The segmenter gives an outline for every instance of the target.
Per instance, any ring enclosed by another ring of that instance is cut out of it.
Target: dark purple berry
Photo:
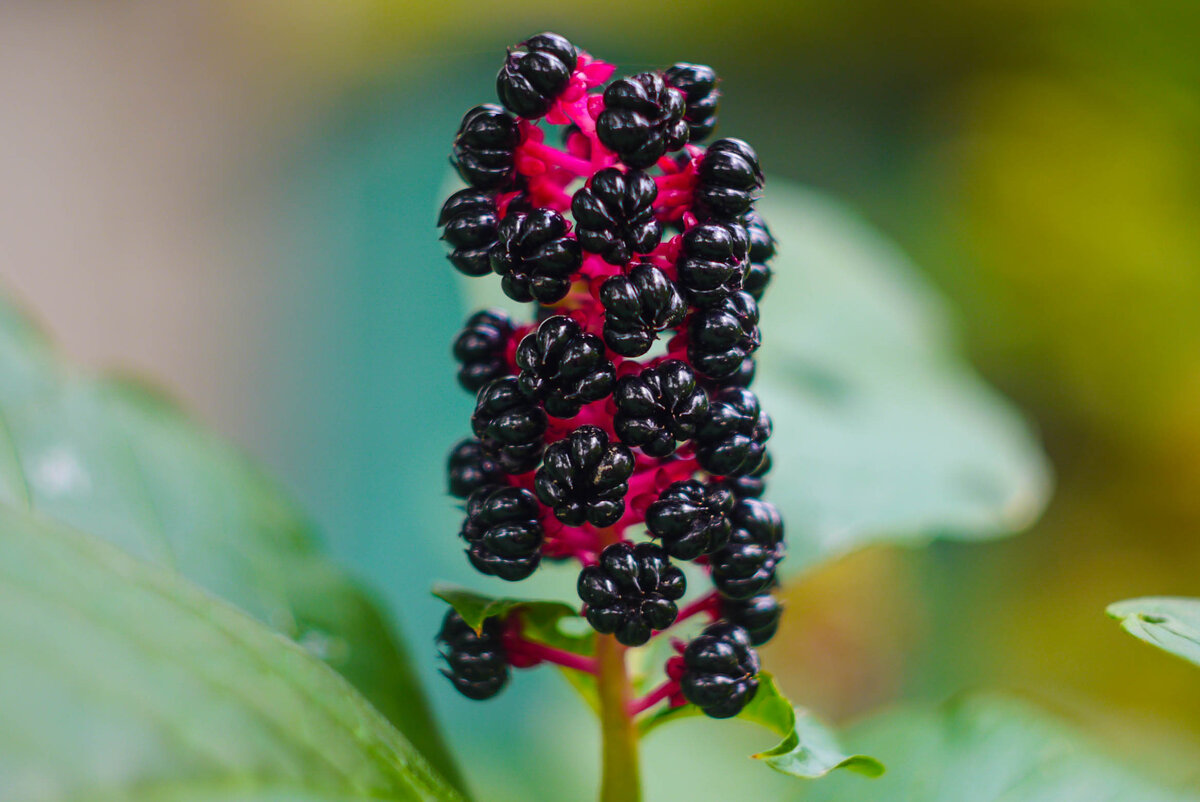
[[[568,224],[560,214],[548,208],[538,208],[528,212],[515,211],[508,213],[498,227],[498,242],[489,253],[492,271],[502,276],[502,289],[508,297],[520,302],[538,301],[543,304],[551,304],[564,299],[570,288],[572,275],[581,265],[582,257],[578,241],[568,237]]]
[[[744,275],[749,264],[748,258],[749,240],[746,230],[739,223],[703,223],[689,229],[683,234],[681,256],[678,266],[679,282],[689,302],[698,307],[707,307],[719,304],[732,293],[741,289]]]
[[[653,166],[661,156],[681,148],[688,140],[688,125],[683,119],[685,104],[683,93],[667,84],[659,73],[646,72],[620,79],[610,84],[603,93],[604,109],[596,119],[596,133],[603,145],[616,153],[626,165],[642,169]]]
[[[639,374],[622,376],[617,382],[613,395],[617,410],[614,420],[616,434],[624,444],[638,447],[649,456],[664,457],[674,452],[678,443],[689,440],[708,416],[709,402],[704,390],[697,386],[696,376],[687,364],[679,360],[668,360],[658,365],[642,370]]]
[[[546,412],[521,391],[516,376],[494,380],[480,390],[472,418],[472,429],[480,440],[485,453],[492,457],[506,473],[514,474],[528,472],[536,467],[541,457],[544,446],[543,437],[547,424]]]
[[[587,425],[578,428],[566,438],[547,447],[542,465],[535,475],[534,485],[539,499],[553,510],[558,519],[571,527],[588,523],[597,527],[611,526],[620,519],[624,511],[624,499],[634,467],[633,455],[626,446],[609,442],[607,434],[599,427]]]
[[[781,517],[773,505],[756,499],[742,499],[737,502],[731,515],[733,530],[728,544],[709,557],[713,584],[724,597],[737,600],[746,599],[768,590],[775,583],[777,566],[784,556],[783,525]]]
[[[676,287],[660,269],[647,264],[640,264],[633,267],[627,275],[612,276],[603,283],[600,290],[600,299],[605,309],[604,341],[617,354],[628,357],[640,356],[649,350],[657,338],[657,333],[679,325],[687,313],[686,303]]]
[[[501,621],[496,618],[486,619],[479,634],[468,626],[457,612],[452,609],[447,611],[437,640],[441,647],[440,654],[449,668],[440,670],[460,693],[474,700],[484,700],[495,696],[507,683],[509,676],[507,657],[501,639]]]
[[[540,508],[534,495],[525,489],[508,486],[484,486],[472,492],[467,502],[467,515],[461,530],[461,535],[468,545],[467,554],[472,565],[481,572],[508,581],[517,581],[527,578],[535,571],[540,561],[543,531],[539,518]]]
[[[752,473],[744,476],[727,476],[720,480],[720,484],[728,489],[737,499],[748,498],[759,498],[765,490],[766,483],[764,477],[769,472],[771,465],[770,453],[765,451],[760,465]]]
[[[683,654],[684,672],[679,684],[686,699],[712,718],[727,718],[737,715],[754,696],[758,686],[757,676],[759,669],[758,656],[752,648],[749,635],[743,628],[724,620],[710,625],[686,647]]]
[[[504,475],[497,464],[485,453],[479,440],[471,437],[457,444],[451,452],[448,461],[448,479],[449,491],[453,496],[465,499],[479,487],[495,485],[503,482]]]
[[[718,476],[739,476],[751,474],[761,465],[765,454],[765,444],[771,433],[771,422],[754,393],[742,388],[728,387],[710,396],[709,415],[695,435],[697,461],[706,471]]]
[[[664,77],[669,84],[685,94],[685,110],[684,117],[689,129],[689,142],[697,143],[710,136],[716,124],[719,96],[716,73],[712,68],[705,65],[679,63],[674,65],[665,72]]]
[[[466,188],[451,195],[441,209],[437,224],[444,229],[441,238],[453,248],[447,257],[453,266],[465,275],[477,277],[490,273],[489,254],[497,239],[497,217],[494,199],[491,195],[471,188]]]
[[[743,224],[747,231],[750,243],[749,252],[750,265],[743,280],[743,289],[750,294],[756,301],[760,301],[772,276],[772,271],[767,263],[775,255],[776,247],[775,241],[762,217],[756,211],[752,210],[743,217]]]
[[[749,211],[763,187],[764,179],[756,153],[747,143],[738,139],[720,139],[710,145],[700,162],[698,170],[698,181],[694,194],[699,217],[727,220],[736,220]]]
[[[622,265],[630,261],[634,253],[649,254],[661,241],[661,226],[654,214],[653,202],[657,196],[657,186],[651,177],[640,171],[623,172],[616,168],[606,168],[596,173],[587,185],[575,193],[572,204],[576,235],[583,249],[601,255],[609,264]]]
[[[579,595],[586,605],[585,614],[590,624],[601,634],[613,634],[619,642],[627,646],[638,646],[648,642],[653,631],[666,629],[675,621],[678,611],[675,602],[685,594],[686,580],[681,570],[671,564],[663,550],[650,543],[619,542],[606,547],[600,554],[598,563],[584,568],[580,573],[577,585]]]
[[[721,617],[745,629],[753,646],[761,646],[771,640],[776,633],[783,610],[782,606],[772,594],[765,593],[743,600],[722,599],[720,605]]]
[[[506,343],[513,332],[513,325],[507,314],[500,310],[491,309],[478,312],[470,317],[457,337],[453,346],[453,355],[460,364],[458,379],[461,385],[470,392],[476,393],[485,385],[494,379],[509,375],[509,368],[505,358]]]
[[[727,544],[731,534],[730,514],[734,506],[734,497],[728,489],[718,484],[707,485],[697,480],[685,480],[671,484],[649,507],[646,514],[646,523],[650,536],[660,540],[670,556],[682,560],[692,560],[721,548]]]
[[[471,109],[463,118],[454,142],[452,162],[464,180],[474,188],[484,190],[506,190],[513,182],[515,173],[514,152],[520,141],[520,133],[515,119],[500,107],[493,104],[484,104]]]
[[[570,418],[578,414],[582,405],[602,399],[611,393],[615,379],[615,368],[605,354],[604,346],[599,337],[583,331],[577,322],[567,316],[555,315],[544,320],[535,331],[525,336],[517,347],[516,362],[520,370],[519,381],[521,389],[529,396],[542,401],[547,414],[561,418]]]
[[[545,115],[558,97],[567,87],[577,64],[577,50],[568,40],[558,34],[546,32],[531,37],[509,51],[504,65],[497,76],[497,90],[500,100],[507,109],[520,117],[535,119]]]
[[[760,343],[760,333],[758,327],[759,313],[756,301],[745,291],[732,293],[717,306],[698,310],[689,322],[687,352],[689,361],[698,372],[708,378],[719,380],[731,377],[742,369],[744,360],[757,349]]]

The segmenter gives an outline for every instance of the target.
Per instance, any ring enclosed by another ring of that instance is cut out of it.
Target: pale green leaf
[[[1165,651],[1196,664],[1200,666],[1200,599],[1160,597],[1146,597],[1119,602],[1109,606],[1107,611],[1110,616],[1120,621],[1123,628],[1132,635]]]

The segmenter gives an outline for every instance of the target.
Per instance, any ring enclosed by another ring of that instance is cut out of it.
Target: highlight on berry
[[[768,290],[776,241],[755,206],[765,185],[758,156],[748,143],[730,136],[702,145],[717,126],[721,82],[713,68],[687,62],[615,78],[612,67],[556,33],[540,33],[510,47],[495,79],[496,99],[467,110],[450,146],[451,162],[467,186],[448,197],[437,220],[452,268],[477,281],[492,279],[510,299],[531,305],[524,321],[492,309],[471,314],[452,346],[460,385],[475,397],[475,412],[447,461],[448,491],[464,505],[460,541],[469,563],[485,575],[516,583],[551,563],[573,565],[579,573],[572,608],[591,625],[594,654],[574,652],[530,637],[515,606],[469,626],[452,608],[438,637],[449,681],[471,699],[488,699],[503,690],[513,670],[545,662],[599,676],[601,638],[619,650],[641,646],[666,633],[675,649],[661,668],[662,686],[629,703],[629,716],[643,718],[689,703],[715,719],[738,715],[759,688],[757,647],[772,639],[783,611],[772,593],[785,548],[781,515],[765,498],[771,420],[753,391],[760,302]]]

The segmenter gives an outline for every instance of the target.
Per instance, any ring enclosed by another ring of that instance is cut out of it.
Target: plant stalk
[[[599,802],[641,802],[641,794],[637,728],[631,712],[632,691],[625,660],[626,649],[611,635],[600,635],[596,642],[597,678],[601,719],[602,749],[602,771]]]

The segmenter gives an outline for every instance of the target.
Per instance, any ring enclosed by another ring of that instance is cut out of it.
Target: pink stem
[[[679,611],[674,625],[676,625],[700,613],[707,613],[713,616],[718,600],[716,592],[711,592],[692,602]]]
[[[691,200],[692,192],[689,190],[667,190],[659,194],[654,203],[655,206],[670,206],[688,204]]]
[[[582,672],[595,674],[597,670],[596,661],[592,658],[586,657],[542,644],[522,639],[515,639],[506,646],[510,652],[526,657],[557,665]]]
[[[534,140],[528,140],[522,143],[519,147],[525,154],[538,159],[546,163],[569,171],[581,177],[589,176],[593,171],[591,162]]]
[[[665,699],[669,698],[679,691],[679,684],[673,680],[668,680],[648,694],[638,699],[631,701],[628,710],[630,716],[635,716],[647,710]]]
[[[671,190],[690,189],[694,182],[693,176],[686,171],[673,174],[653,177],[660,191]]]

